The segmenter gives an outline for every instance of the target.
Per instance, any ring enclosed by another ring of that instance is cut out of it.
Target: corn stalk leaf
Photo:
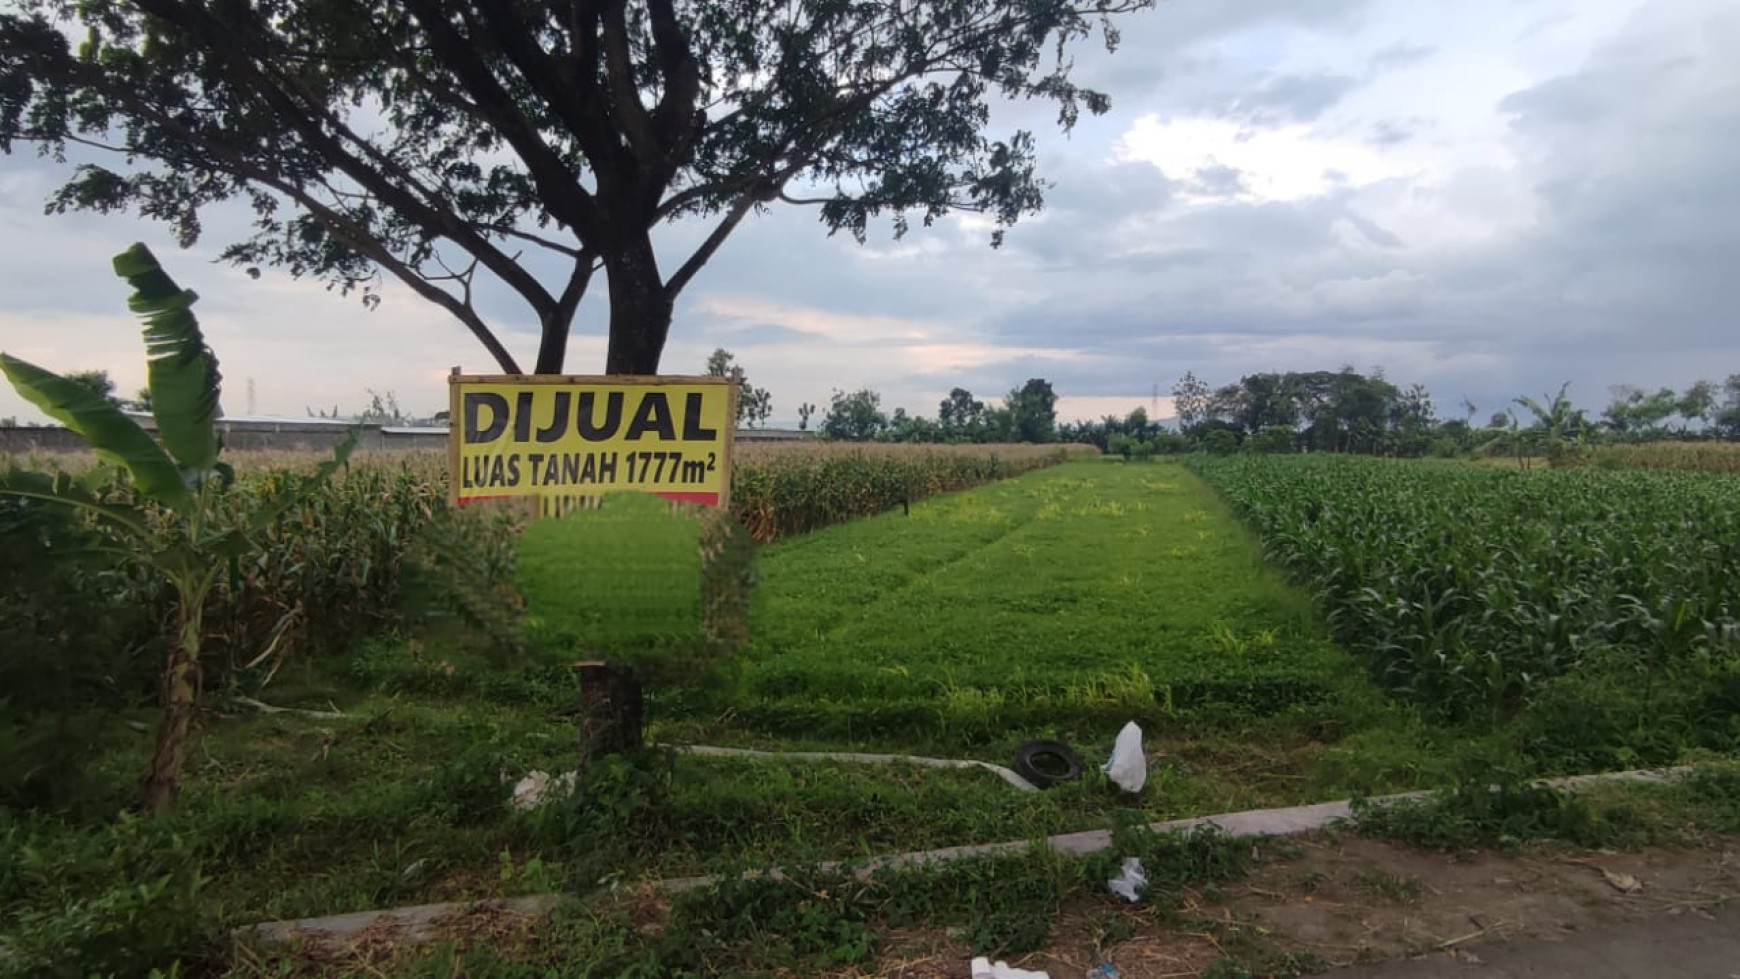
[[[205,342],[191,308],[198,296],[177,286],[143,244],[135,244],[113,259],[115,273],[128,281],[134,291],[128,300],[129,309],[143,317],[152,410],[162,444],[180,465],[188,481],[196,486],[216,466],[220,446],[215,423],[221,412],[219,404],[221,377],[215,356]]]
[[[357,445],[358,429],[351,428],[343,442],[334,449],[333,456],[321,462],[312,474],[286,484],[258,505],[248,517],[244,532],[249,536],[266,528],[292,504],[315,493],[321,485],[328,481],[334,472],[346,463]]]
[[[88,388],[22,360],[0,353],[0,369],[20,394],[51,417],[84,437],[101,459],[126,470],[139,493],[185,514],[194,501],[174,461],[150,435],[112,404]]]

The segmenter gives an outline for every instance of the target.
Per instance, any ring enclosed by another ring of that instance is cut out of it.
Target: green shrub
[[[155,968],[173,968],[178,961],[207,958],[213,952],[212,929],[198,898],[206,883],[194,839],[175,830],[170,821],[127,816],[99,829],[76,830],[48,821],[9,822],[0,809],[0,975],[76,979],[92,976],[143,976]]]
[[[1296,451],[1297,434],[1292,428],[1284,426],[1271,426],[1252,433],[1244,442],[1244,451],[1251,454],[1262,455],[1289,454]]]
[[[1237,434],[1227,429],[1219,428],[1210,431],[1203,435],[1199,444],[1204,451],[1212,455],[1230,455],[1237,452],[1239,447],[1239,438]]]

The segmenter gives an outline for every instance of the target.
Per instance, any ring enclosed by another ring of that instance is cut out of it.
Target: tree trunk
[[[184,764],[188,734],[200,683],[199,656],[202,624],[199,609],[189,609],[184,606],[181,612],[179,633],[166,665],[163,683],[164,714],[158,731],[156,747],[144,786],[145,805],[152,813],[162,814],[173,808],[179,795],[181,772]]]
[[[610,317],[606,373],[611,374],[639,375],[656,374],[671,322],[673,303],[666,293],[649,237],[639,232],[636,240],[607,259],[605,267],[609,287]]]
[[[580,687],[580,766],[605,756],[629,753],[639,750],[643,744],[643,696],[640,683],[628,670],[603,662],[578,663]]]

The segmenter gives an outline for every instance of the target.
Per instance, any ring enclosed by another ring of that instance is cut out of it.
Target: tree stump
[[[580,682],[579,739],[579,759],[581,767],[598,758],[637,751],[643,745],[643,693],[639,681],[628,671],[608,663],[595,661],[576,664]]]

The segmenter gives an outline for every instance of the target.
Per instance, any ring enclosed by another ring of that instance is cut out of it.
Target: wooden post
[[[636,751],[643,746],[643,694],[639,681],[629,671],[605,662],[591,661],[576,664],[580,685],[579,760],[581,768],[597,758]]]

